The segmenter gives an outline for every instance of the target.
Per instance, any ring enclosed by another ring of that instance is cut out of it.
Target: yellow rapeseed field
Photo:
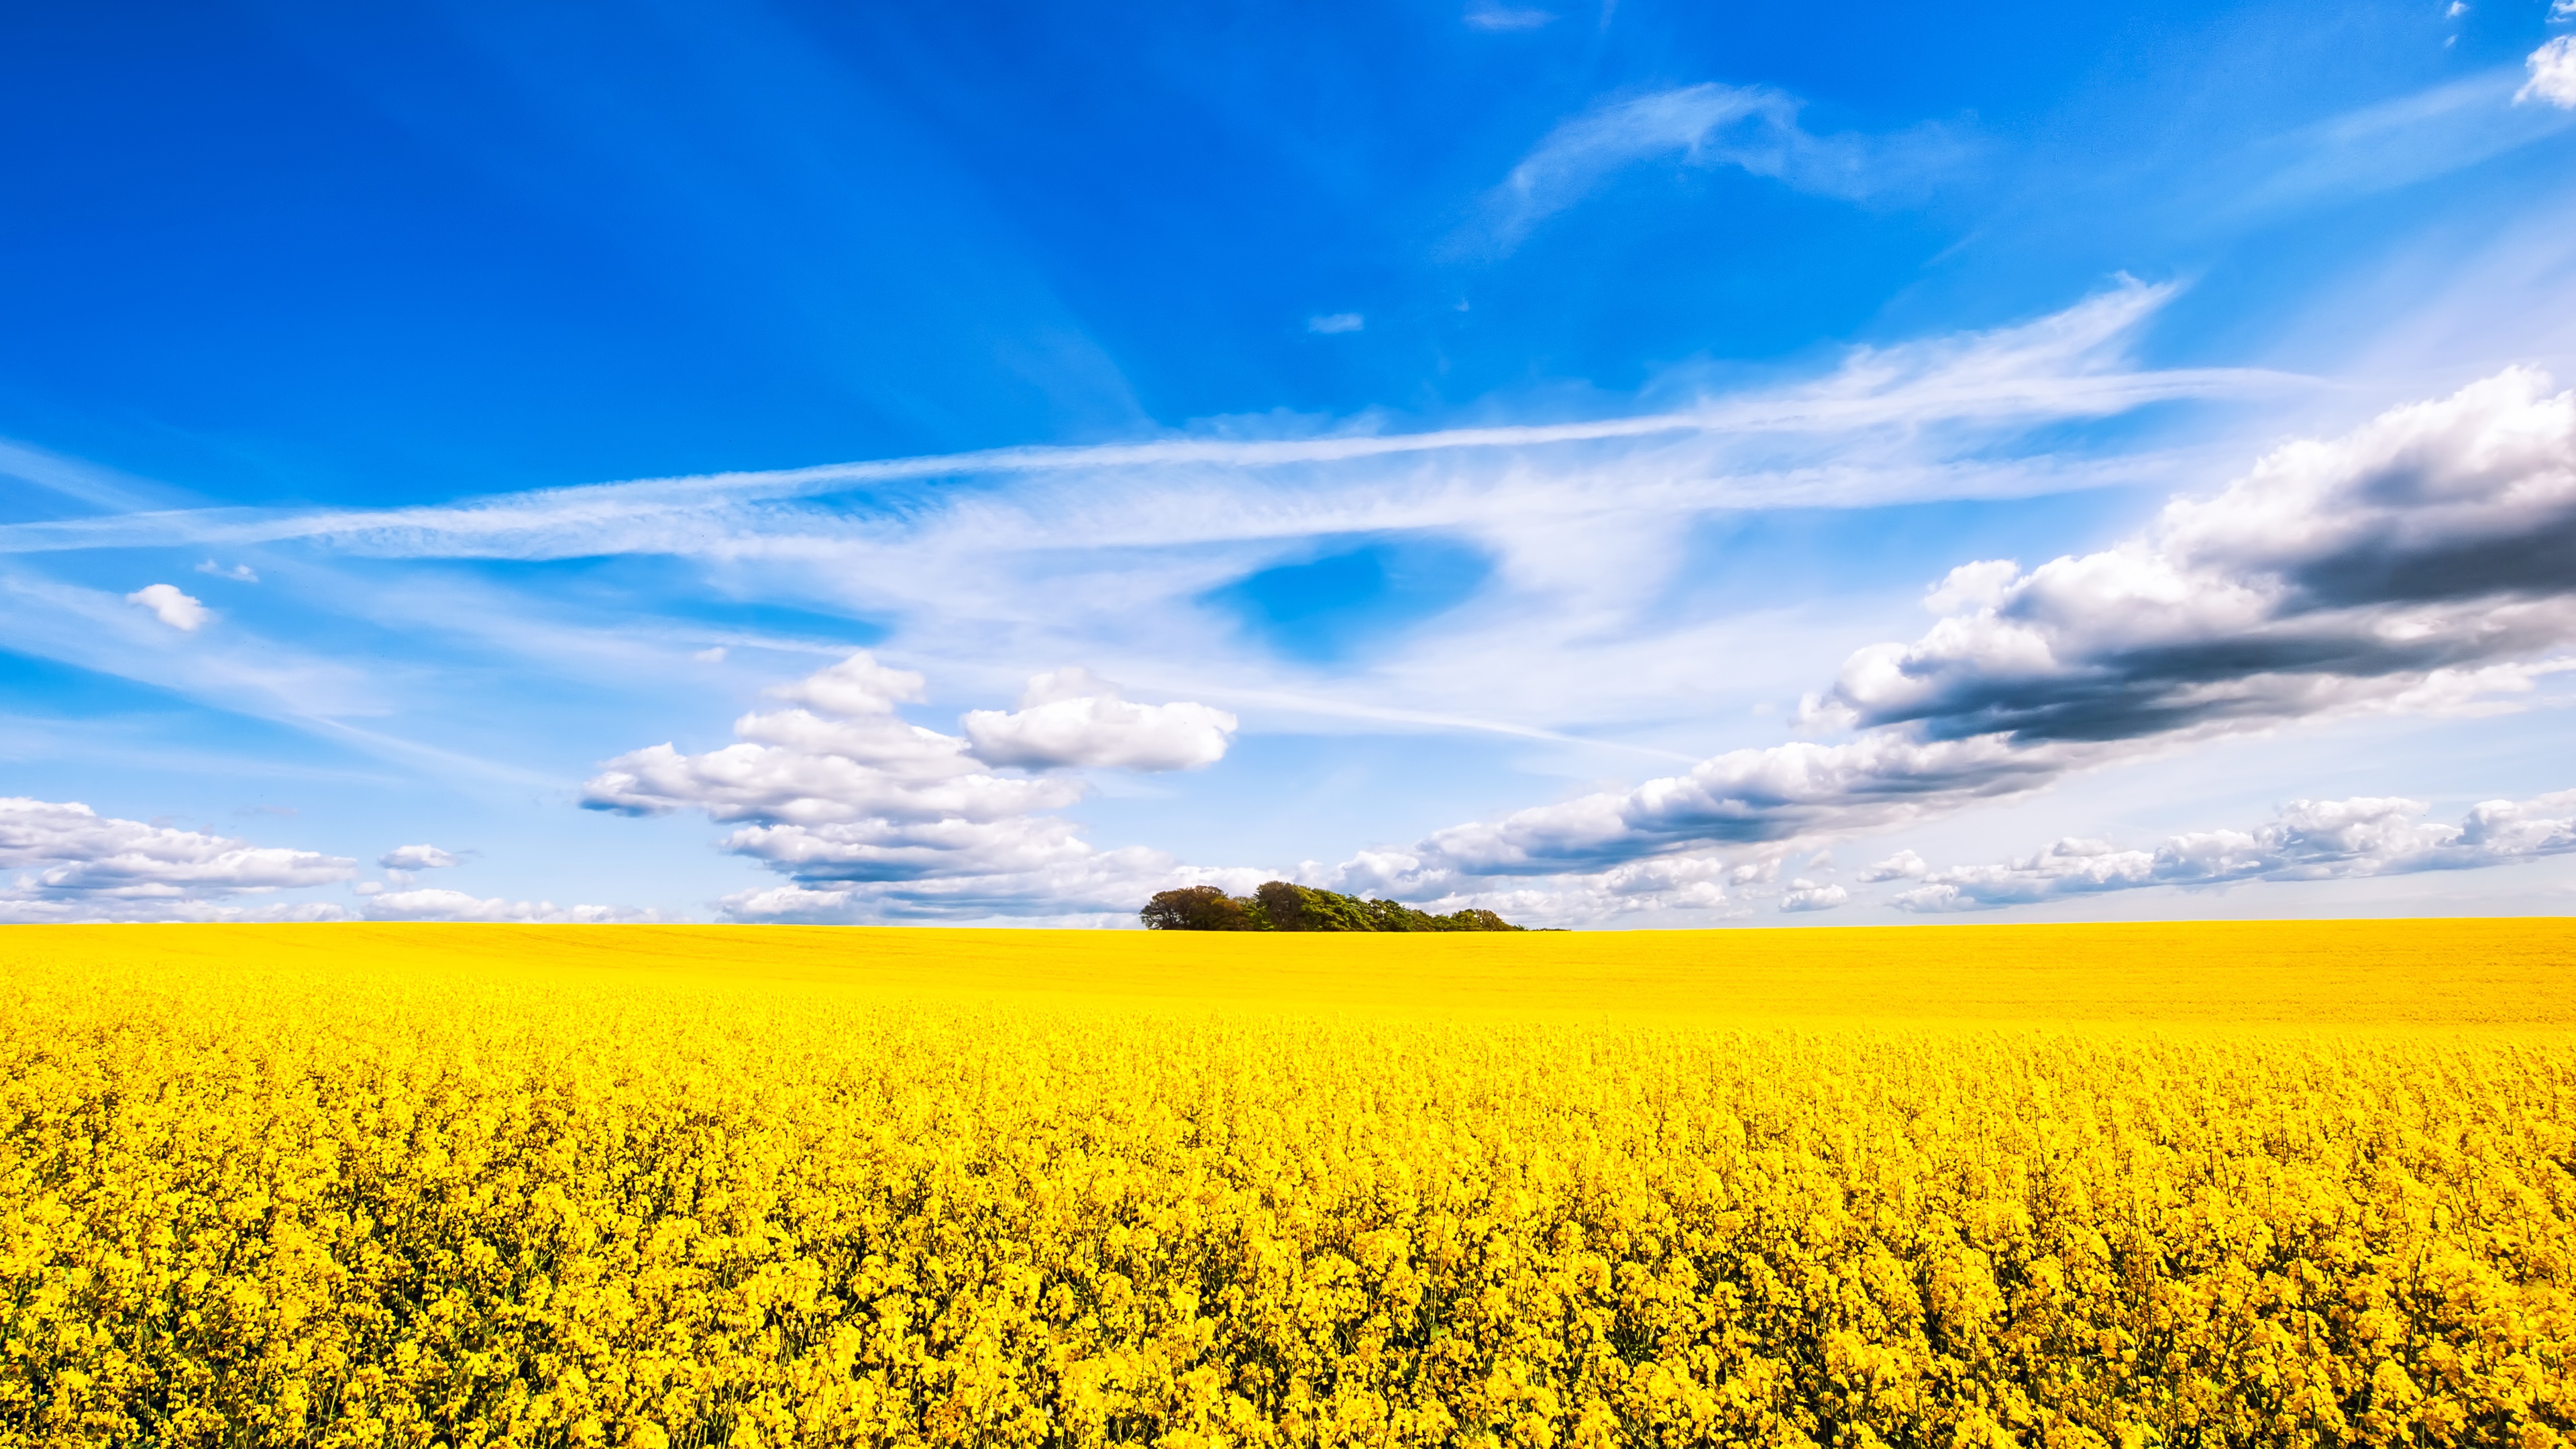
[[[42,1445],[1270,1445],[2567,1445],[2576,1420],[2576,922],[2504,921],[1541,935],[1227,935],[650,927],[0,927],[0,1441]]]

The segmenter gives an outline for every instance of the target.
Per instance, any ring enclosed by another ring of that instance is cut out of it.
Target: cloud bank
[[[2027,572],[2001,560],[1959,567],[1930,597],[1944,620],[1913,645],[1879,645],[1852,656],[1834,687],[1808,704],[1809,717],[1855,727],[1907,725],[1936,741],[1995,736],[2021,747],[2133,740],[2204,726],[2262,724],[2413,697],[2420,702],[2511,686],[2531,672],[2525,661],[2576,639],[2576,393],[2549,394],[2542,374],[2513,368],[2441,400],[2395,409],[2343,439],[2284,446],[2214,498],[2173,502],[2146,535],[2097,554],[2059,559]]]
[[[2542,374],[2512,368],[2440,400],[2396,408],[2340,439],[2288,444],[2212,497],[2175,499],[2146,531],[2109,549],[2028,569],[2000,559],[1959,566],[1926,599],[1940,620],[1916,642],[1863,648],[1801,712],[1809,728],[1857,731],[1844,743],[1797,742],[1724,754],[1680,775],[1438,832],[1408,850],[1364,853],[1339,867],[1337,883],[1415,898],[1469,893],[1498,878],[1591,874],[1642,859],[1729,846],[1774,846],[1886,829],[2041,788],[2069,773],[2179,743],[2357,711],[2467,708],[2530,689],[2539,675],[2567,667],[2576,632],[2576,393],[2551,391]]]
[[[1222,756],[1234,717],[1193,703],[1135,706],[1083,670],[1067,669],[1034,678],[1018,712],[980,711],[967,716],[968,737],[946,735],[900,719],[896,706],[923,699],[923,676],[885,666],[863,651],[772,694],[794,707],[743,715],[733,726],[740,743],[702,754],[685,755],[666,743],[609,760],[583,790],[588,808],[642,815],[697,808],[718,822],[740,824],[719,846],[789,876],[792,885],[728,896],[722,908],[739,919],[825,919],[1127,914],[1164,885],[1215,882],[1246,890],[1260,873],[1186,871],[1161,852],[1135,848],[1102,852],[1086,843],[1072,823],[1050,813],[1083,798],[1082,781],[1053,771],[1077,765],[1156,770],[1197,768]],[[995,770],[1015,767],[1041,773],[1006,775]]]
[[[556,906],[553,902],[474,897],[466,892],[443,888],[419,888],[368,893],[363,912],[369,921],[486,922],[561,924],[633,924],[663,922],[670,918],[657,911],[597,905]]]
[[[0,870],[17,872],[0,894],[0,920],[18,921],[239,919],[284,914],[311,918],[347,914],[330,906],[299,905],[268,912],[226,904],[234,898],[340,882],[354,874],[355,861],[314,852],[255,845],[239,839],[99,815],[84,803],[0,797]]]
[[[355,860],[310,851],[257,845],[240,839],[100,815],[83,803],[0,797],[0,871],[16,872],[0,889],[0,922],[327,921],[352,919],[357,913],[330,901],[258,901],[259,896],[347,882],[356,872]],[[659,913],[618,907],[486,899],[447,889],[387,889],[376,881],[355,884],[365,918],[376,920],[589,922],[661,920]],[[457,857],[432,845],[409,845],[387,852],[380,863],[397,872],[453,865]]]
[[[1914,872],[1924,883],[1895,895],[1891,904],[1917,914],[1983,910],[2158,886],[2211,886],[2253,881],[2309,881],[2484,868],[2576,852],[2576,789],[2519,801],[2497,800],[2479,804],[2457,825],[2422,823],[2425,803],[2399,798],[2357,798],[2338,801],[2292,801],[2273,821],[2249,830],[2217,830],[2173,836],[2151,850],[2123,850],[2100,840],[2065,839],[2035,854],[1998,864]]]

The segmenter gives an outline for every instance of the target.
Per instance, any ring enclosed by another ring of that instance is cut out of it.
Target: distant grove
[[[1232,897],[1216,887],[1203,885],[1157,893],[1139,913],[1147,929],[1211,931],[1400,932],[1522,931],[1490,910],[1466,909],[1438,916],[1386,900],[1367,899],[1276,880],[1264,883],[1249,897]]]

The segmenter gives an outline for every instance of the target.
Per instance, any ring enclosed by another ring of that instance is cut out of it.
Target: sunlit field
[[[13,927],[0,932],[0,1270],[7,1307],[0,1441],[41,1444],[982,1444],[2559,1445],[2576,1418],[2576,922],[2519,920],[1568,934],[1335,935],[518,926]]]

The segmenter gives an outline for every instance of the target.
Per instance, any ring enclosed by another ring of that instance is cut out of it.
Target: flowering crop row
[[[92,979],[24,970],[0,985],[0,1441],[49,1445],[1034,1444],[2563,1445],[2576,1429],[2576,1046],[2553,1034],[1885,1027],[1809,1030],[909,1002],[707,978],[388,976],[352,966],[243,988],[211,967]]]

